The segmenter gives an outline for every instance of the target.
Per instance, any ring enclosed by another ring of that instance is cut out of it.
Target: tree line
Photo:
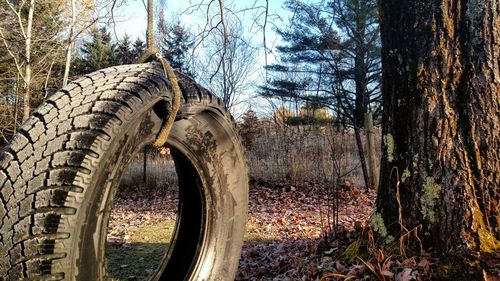
[[[68,77],[70,81],[82,75],[111,66],[133,63],[145,50],[145,42],[140,38],[132,39],[126,34],[120,39],[113,35],[110,30],[110,25],[99,22],[105,18],[91,18],[101,16],[89,14],[89,25],[82,28],[77,44],[73,44],[76,38],[69,39],[67,25],[70,16],[57,1],[37,1],[32,7],[3,1],[1,12],[5,19],[1,27],[0,62],[1,119],[1,143],[5,144],[23,120],[26,120],[31,110],[39,105],[42,101],[67,83]],[[185,28],[178,23],[167,25],[163,23],[165,25],[157,35],[163,55],[169,59],[175,67],[190,74],[185,56],[192,37]],[[65,55],[69,48],[74,48],[71,52],[70,60],[68,62]],[[94,6],[86,9],[94,10],[99,8]],[[81,6],[85,4],[85,0],[80,2]],[[30,26],[29,30],[26,25]]]
[[[115,32],[113,9],[122,4],[121,1],[108,0],[92,1],[85,0],[55,1],[13,1],[1,0],[0,5],[0,14],[4,19],[0,27],[0,90],[2,94],[0,98],[0,144],[4,145],[16,131],[18,126],[28,117],[30,112],[49,96],[79,76],[110,66],[134,63],[147,47],[142,37],[132,38],[126,34],[119,39]],[[157,21],[154,34],[155,42],[163,57],[167,58],[173,67],[194,78],[200,83],[220,96],[227,108],[231,108],[241,102],[241,93],[249,88],[248,78],[254,72],[257,50],[250,42],[240,21],[234,15],[226,18],[227,26],[225,32],[218,28],[213,28],[212,32],[205,35],[203,30],[196,31],[177,20],[167,20],[164,14],[164,6],[159,2],[156,12]],[[227,42],[223,51],[222,41]],[[219,65],[220,61],[224,61],[222,69]]]

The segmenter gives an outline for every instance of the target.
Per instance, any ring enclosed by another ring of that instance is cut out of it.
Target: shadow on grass
[[[260,226],[249,224],[246,235],[236,280],[272,280],[276,278],[299,280],[306,276],[307,280],[318,278],[317,271],[309,272],[308,267],[314,268],[318,261],[317,248],[319,238],[293,237],[279,237],[255,231]],[[167,252],[175,226],[175,220],[166,220],[168,221],[147,222],[134,229],[129,229],[127,237],[121,240],[108,240],[106,252],[107,258],[107,264],[109,280],[149,280],[156,271],[160,263]]]
[[[168,251],[175,224],[175,220],[166,220],[168,221],[154,222],[147,223],[134,230],[126,240],[115,242],[107,240],[106,255],[108,274],[109,280],[148,280],[155,272]]]
[[[164,257],[168,249],[169,244],[151,243],[126,243],[120,244],[112,243],[108,243],[107,248],[107,255],[108,275],[111,280],[148,280],[157,269],[161,261]]]

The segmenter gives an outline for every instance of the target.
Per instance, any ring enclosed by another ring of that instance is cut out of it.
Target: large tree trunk
[[[381,0],[380,6],[383,72],[383,150],[377,207],[383,218],[386,226],[397,225],[398,209],[396,198],[396,183],[399,173],[403,221],[407,229],[422,224],[423,230],[420,234],[426,243],[444,255],[454,253],[456,257],[475,252],[487,253],[500,250],[500,215],[499,211],[500,153],[500,22],[499,14],[500,4],[499,0],[460,0],[454,1],[436,0],[432,1],[412,0]]]

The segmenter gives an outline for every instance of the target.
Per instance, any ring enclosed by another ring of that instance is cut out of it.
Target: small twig
[[[53,59],[50,65],[46,78],[44,86],[45,95],[44,96],[44,101],[47,98],[49,90],[48,92],[48,84],[50,77],[52,69],[53,66],[55,61]]]
[[[266,31],[268,19],[269,7],[269,0],[266,0],[265,12],[263,28],[262,34],[263,32],[263,38],[264,54],[265,66],[267,66],[268,65],[267,48]],[[265,71],[265,80],[267,83],[268,79],[268,71],[267,67],[264,67]]]
[[[361,257],[357,256],[355,257],[360,260],[380,281],[385,281],[384,279],[380,277],[376,270],[371,263],[364,260]]]

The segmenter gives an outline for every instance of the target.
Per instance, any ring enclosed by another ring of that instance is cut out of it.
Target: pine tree
[[[146,46],[144,41],[143,41],[139,38],[137,38],[134,42],[131,50],[133,61],[134,62],[145,52]]]
[[[281,36],[285,44],[277,47],[280,62],[266,67],[270,77],[267,82],[262,88],[261,94],[266,97],[280,99],[286,102],[301,103],[312,101],[318,104],[334,107],[334,98],[335,92],[332,83],[334,73],[332,65],[334,57],[331,55],[338,51],[341,39],[333,25],[333,18],[317,12],[322,9],[321,4],[307,4],[297,1],[286,1],[285,8],[295,13],[290,22],[289,27],[278,29],[277,33]],[[341,111],[336,110],[339,119],[349,115]]]
[[[117,48],[113,43],[109,34],[105,27],[95,28],[90,31],[90,41],[85,41],[80,49],[80,55],[76,60],[73,66],[75,74],[85,74],[104,68],[120,64]]]
[[[171,25],[166,25],[159,29],[164,31],[160,35],[161,37],[159,46],[163,56],[168,59],[173,68],[178,69],[185,74],[194,77],[194,73],[191,68],[190,63],[191,56],[190,53],[194,45],[193,37],[189,30],[178,22]]]
[[[366,184],[370,185],[364,157],[363,146],[361,141],[360,130],[363,126],[364,114],[371,108],[377,114],[380,108],[380,43],[376,0],[338,0],[316,3],[307,3],[296,0],[286,2],[286,8],[294,12],[289,28],[277,30],[286,44],[277,48],[280,54],[280,63],[266,67],[274,75],[262,89],[261,93],[265,96],[273,98],[280,98],[286,101],[312,102],[320,107],[327,106],[334,112],[336,121],[355,129],[358,149]]]
[[[296,100],[311,101],[328,106],[335,112],[337,120],[348,126],[355,126],[362,127],[363,114],[368,110],[370,105],[373,110],[378,110],[380,102],[380,43],[376,0],[336,0],[325,3],[306,3],[294,0],[286,2],[286,9],[295,12],[289,28],[277,29],[278,33],[287,44],[278,47],[280,63],[268,66],[267,70],[274,75],[262,89],[262,94],[271,97],[279,97],[289,100]]]
[[[0,145],[8,140],[16,129],[20,121],[28,117],[32,109],[38,106],[46,96],[50,94],[52,89],[59,87],[61,80],[59,74],[63,60],[62,50],[63,42],[61,34],[64,33],[63,14],[63,7],[54,1],[44,0],[37,0],[32,7],[29,1],[0,1],[0,28],[2,40],[0,40],[0,91],[2,95],[0,105],[6,114],[0,122]],[[33,12],[30,18],[30,10]]]
[[[2,101],[8,100],[7,93],[12,89],[14,81],[13,80],[14,63],[12,58],[7,54],[6,48],[0,48],[0,93],[4,94],[1,96]]]
[[[132,43],[129,36],[125,34],[124,38],[119,42],[117,48],[118,56],[120,64],[132,64],[135,60],[133,51],[132,47]]]

